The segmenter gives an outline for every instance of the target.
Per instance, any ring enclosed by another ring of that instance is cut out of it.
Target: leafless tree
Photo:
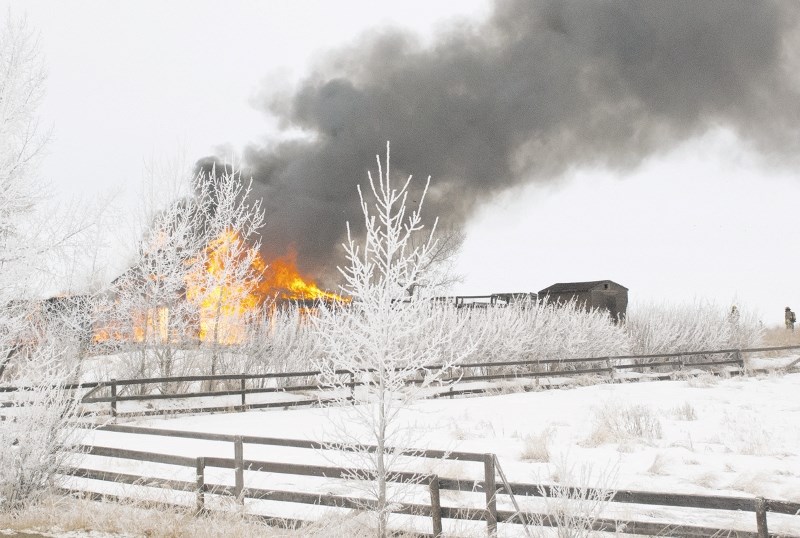
[[[263,271],[267,268],[259,255],[260,243],[258,235],[264,221],[264,212],[261,207],[261,201],[252,199],[251,182],[244,182],[234,165],[219,172],[215,168],[207,175],[202,175],[199,196],[209,199],[210,214],[203,224],[203,234],[207,243],[199,257],[200,265],[187,276],[187,299],[199,308],[201,340],[210,352],[210,375],[217,374],[221,346],[242,343],[246,334],[247,315],[259,307],[260,296],[256,293]]]
[[[69,348],[64,346],[65,336],[42,320],[54,318],[37,294],[37,284],[43,256],[50,255],[74,233],[70,228],[57,234],[43,233],[48,229],[35,217],[44,193],[31,186],[37,185],[36,167],[48,138],[38,127],[37,110],[44,92],[45,71],[36,36],[24,19],[13,19],[9,13],[0,22],[0,376],[26,389],[7,393],[0,423],[0,511],[11,510],[23,507],[39,498],[52,482],[61,463],[68,455],[76,407],[62,386],[73,374]],[[18,361],[15,368],[7,368],[12,357]]]
[[[429,266],[429,254],[436,246],[431,229],[427,240],[412,247],[410,238],[423,230],[420,213],[425,193],[416,207],[407,207],[407,195],[411,177],[398,187],[390,180],[390,157],[388,143],[385,169],[378,158],[378,177],[369,176],[369,202],[359,187],[365,235],[363,240],[355,240],[348,223],[348,242],[344,245],[348,265],[339,269],[345,281],[342,291],[352,302],[320,305],[320,315],[312,318],[322,339],[325,356],[320,365],[324,379],[333,394],[345,401],[348,397],[347,381],[337,371],[344,370],[363,383],[356,392],[352,415],[353,425],[339,429],[343,443],[364,443],[364,436],[378,448],[375,452],[356,452],[353,463],[364,472],[356,473],[373,503],[379,536],[387,537],[392,504],[403,495],[402,488],[389,487],[402,459],[401,453],[395,449],[409,445],[412,433],[400,422],[400,413],[432,386],[442,382],[449,368],[471,349],[469,339],[456,346],[448,345],[454,333],[452,325],[441,323],[435,309],[443,307],[433,303],[423,291],[409,296],[408,289],[421,283],[425,277],[424,269]],[[444,368],[425,370],[429,364],[441,364]]]
[[[244,311],[256,306],[252,293],[264,268],[258,254],[257,232],[263,222],[264,215],[259,201],[252,201],[249,184],[243,183],[235,169],[222,171],[199,172],[173,190],[184,194],[152,214],[136,246],[134,260],[126,271],[113,282],[106,309],[111,312],[102,337],[117,341],[134,350],[125,375],[148,378],[154,371],[161,377],[168,377],[194,369],[201,369],[200,360],[202,353],[188,349],[199,342],[210,352],[210,374],[216,374],[221,348],[237,341],[237,335],[243,335]],[[153,176],[150,183],[158,182],[158,176]]]

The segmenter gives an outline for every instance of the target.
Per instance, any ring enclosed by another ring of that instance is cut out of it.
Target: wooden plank
[[[195,458],[174,455],[154,453],[125,449],[97,446],[77,445],[77,452],[93,456],[114,458],[165,464],[188,467],[195,467]]]
[[[243,494],[244,490],[244,470],[243,447],[242,436],[234,436],[234,447],[235,495],[236,499],[243,504],[244,500]]]
[[[277,438],[254,436],[242,436],[243,443],[250,444],[267,445],[313,449],[336,450],[351,452],[375,452],[378,448],[373,445],[343,444],[323,443],[309,440]],[[109,424],[96,428],[102,431],[194,439],[227,442],[233,442],[234,435],[143,427],[126,425]],[[403,455],[414,457],[482,462],[484,457],[482,454],[459,451],[426,450],[409,448],[401,451]],[[397,451],[392,448],[388,450]]]
[[[94,480],[157,488],[166,488],[177,491],[195,491],[197,486],[196,482],[182,481],[149,476],[105,471],[83,468],[70,468],[61,470],[60,473],[70,476]]]
[[[486,381],[496,379],[520,379],[542,377],[567,377],[585,374],[600,373],[607,373],[612,370],[609,368],[597,368],[595,369],[567,370],[563,370],[544,372],[533,372],[527,371],[499,374],[493,374],[481,376],[466,376],[459,378],[454,378],[442,380],[443,383],[454,382]]]
[[[205,493],[206,489],[205,476],[205,459],[199,456],[196,460],[196,512],[199,514],[203,512],[205,505]]]
[[[717,365],[738,364],[740,361],[737,359],[730,359],[732,360],[716,361],[705,362],[693,363],[688,363],[684,364],[684,368],[690,368],[700,366],[712,366]]]
[[[359,480],[375,480],[375,471],[348,467],[325,466],[251,460],[244,460],[244,467],[247,471],[320,477],[331,478],[351,478]],[[430,479],[430,474],[398,471],[389,473],[386,478],[388,482],[414,484],[427,484]]]
[[[715,496],[662,493],[631,490],[617,490],[609,502],[632,504],[710,509],[754,512],[753,499],[745,497]],[[440,489],[451,491],[474,492],[486,492],[484,481],[475,481],[452,479],[439,477]],[[526,483],[510,482],[509,485],[516,496],[532,496],[539,497],[553,495],[551,486]],[[776,513],[794,514],[793,509],[800,510],[800,503],[792,503],[770,500],[768,504],[772,512],[772,502],[778,505],[782,503],[786,506],[776,506]],[[566,488],[566,493],[575,494],[579,491],[574,488]],[[498,495],[504,495],[503,490],[499,490]]]
[[[783,501],[779,500],[767,499],[766,511],[770,512],[791,515],[800,515],[800,503],[796,502]]]
[[[665,366],[675,366],[679,364],[672,362],[656,362],[654,363],[648,363],[632,364],[618,365],[614,366],[614,369],[624,369],[645,368],[649,368]]]
[[[286,502],[362,510],[375,508],[376,502],[372,499],[334,495],[293,491],[270,489],[248,488],[246,492],[247,498],[271,501]],[[431,517],[431,512],[430,506],[411,503],[392,503],[392,513]]]

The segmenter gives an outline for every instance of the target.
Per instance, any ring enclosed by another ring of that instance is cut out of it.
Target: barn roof
[[[586,292],[590,291],[597,288],[601,285],[607,283],[612,284],[626,290],[629,289],[615,282],[608,280],[600,280],[598,281],[580,282],[558,283],[552,285],[539,291],[539,295]]]

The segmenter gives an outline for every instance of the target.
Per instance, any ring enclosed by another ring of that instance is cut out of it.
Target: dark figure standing
[[[785,321],[786,329],[794,331],[794,325],[796,321],[796,317],[794,312],[787,306],[785,309]]]

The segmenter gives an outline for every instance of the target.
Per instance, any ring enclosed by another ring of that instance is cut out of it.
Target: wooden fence
[[[268,408],[283,408],[312,405],[332,401],[324,393],[330,387],[319,382],[320,370],[282,373],[205,375],[118,380],[69,386],[74,390],[89,390],[81,397],[84,404],[108,403],[111,415],[148,415],[163,414],[165,409],[141,409],[127,413],[119,411],[118,404],[125,402],[145,402],[238,396],[234,404],[168,409],[172,413],[187,413],[234,411]],[[561,378],[591,375],[604,376],[616,381],[623,379],[625,372],[646,373],[648,379],[668,379],[677,372],[693,369],[710,370],[724,366],[745,368],[744,356],[749,353],[779,351],[800,349],[800,345],[743,349],[704,350],[687,352],[599,357],[466,363],[448,369],[440,391],[432,390],[429,397],[447,397],[496,391],[497,386],[465,387],[466,383],[487,382],[516,379],[531,380],[538,386],[544,388],[549,385],[542,382],[542,378]],[[369,369],[357,372],[342,369],[335,372],[342,376],[341,385],[349,389],[354,397],[356,388],[367,383],[357,379]],[[262,402],[248,401],[248,396],[267,393],[298,394],[298,399]],[[185,383],[204,384],[222,388],[178,393],[164,389],[172,386]],[[431,365],[420,369],[420,379],[408,379],[409,384],[420,383],[425,371],[442,370],[442,365]],[[151,394],[147,387],[157,387],[161,392]],[[292,379],[303,379],[310,382],[291,384]],[[270,383],[276,386],[255,386]],[[686,361],[693,357],[700,360]]]
[[[245,471],[354,480],[373,478],[361,470],[343,467],[296,464],[244,459],[244,445],[268,445],[304,449],[376,452],[376,447],[369,445],[329,445],[307,440],[228,435],[116,425],[107,425],[100,429],[119,433],[183,438],[230,443],[233,457],[188,457],[91,445],[80,447],[82,452],[94,456],[162,464],[195,469],[195,481],[171,480],[149,476],[102,471],[81,466],[65,469],[65,474],[82,478],[133,485],[151,486],[195,494],[195,508],[199,511],[207,509],[210,496],[233,498],[242,503],[246,498],[360,510],[374,508],[374,502],[363,498],[339,495],[248,487],[245,483]],[[397,472],[390,477],[390,481],[414,484],[427,489],[428,503],[401,503],[393,506],[393,513],[430,518],[433,537],[443,536],[443,519],[485,521],[487,536],[496,537],[499,524],[523,525],[527,534],[527,525],[556,526],[558,521],[551,514],[521,510],[517,501],[522,497],[557,497],[561,495],[568,499],[581,494],[602,495],[599,491],[556,487],[549,485],[509,482],[494,454],[431,450],[406,450],[401,452],[409,457],[440,459],[482,463],[484,472],[483,481],[409,472]],[[756,532],[661,522],[597,518],[592,523],[594,530],[640,535],[659,536],[663,535],[692,537],[707,536],[768,537],[767,513],[800,515],[800,503],[757,498],[672,494],[619,489],[608,497],[610,503],[624,503],[648,506],[675,507],[754,513]],[[479,507],[443,506],[441,500],[442,490],[461,492],[484,493],[485,503]],[[207,468],[231,469],[234,475],[233,486],[212,483],[206,480]],[[511,500],[515,510],[497,509],[498,498]],[[68,491],[86,493],[84,489],[73,485]]]
[[[112,417],[127,415],[143,416],[170,413],[193,413],[239,411],[269,408],[284,408],[322,404],[335,400],[324,393],[330,387],[320,383],[320,370],[283,373],[202,375],[102,381],[71,384],[62,387],[75,393],[83,404],[109,404],[108,410]],[[707,371],[726,366],[741,369],[745,367],[745,355],[750,353],[798,350],[800,345],[790,346],[694,351],[641,355],[466,363],[450,368],[443,380],[441,390],[432,389],[428,397],[436,398],[493,392],[499,387],[490,383],[505,380],[531,380],[539,389],[551,386],[547,379],[593,375],[606,377],[611,381],[634,381],[625,372],[645,373],[647,379],[668,379],[678,372],[694,369]],[[186,407],[138,409],[126,412],[119,410],[119,403],[142,402],[152,407],[155,401],[208,398],[217,399],[238,395],[235,403]],[[349,388],[352,398],[357,387],[367,384],[357,378],[371,370],[360,371],[338,370],[337,374],[342,376],[342,388]],[[272,401],[248,401],[248,396],[269,393],[286,395],[297,394],[297,398]],[[173,389],[181,384],[208,385],[209,389],[178,392]],[[420,383],[425,371],[442,370],[442,365],[431,365],[420,369],[419,379],[408,379],[407,384]],[[31,390],[28,386],[0,386],[0,394]],[[14,401],[0,401],[0,409],[20,405]],[[464,386],[476,382],[489,382],[484,386]],[[719,356],[719,360],[707,360]]]

